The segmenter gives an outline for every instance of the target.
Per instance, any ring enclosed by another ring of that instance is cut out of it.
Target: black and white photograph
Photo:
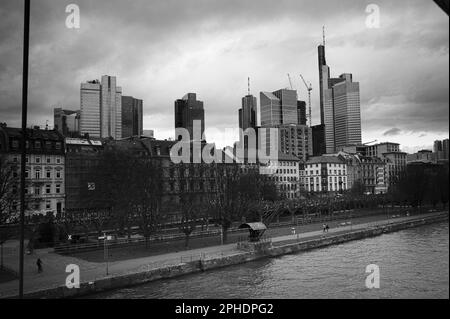
[[[69,299],[75,301],[144,299],[160,309],[162,318],[292,318],[279,303],[318,300],[449,299],[449,0],[0,0],[0,303],[13,299]]]

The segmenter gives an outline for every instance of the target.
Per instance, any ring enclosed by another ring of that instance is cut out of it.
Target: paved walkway
[[[24,289],[25,293],[42,289],[65,285],[65,280],[68,273],[64,272],[68,264],[77,264],[80,268],[80,276],[83,283],[106,277],[106,263],[99,263],[89,262],[75,257],[59,255],[53,252],[53,249],[36,249],[32,255],[25,255],[24,266]],[[157,268],[166,265],[173,265],[193,260],[198,260],[201,256],[206,259],[238,253],[236,244],[220,245],[186,251],[112,262],[108,263],[109,275],[113,277],[119,275]],[[442,213],[427,213],[427,214],[387,219],[374,222],[342,226],[330,229],[328,233],[323,234],[322,225],[317,225],[320,230],[272,238],[273,244],[289,241],[298,240],[303,241],[313,237],[328,236],[346,231],[356,230],[396,222],[404,221],[441,214]],[[11,242],[6,244],[4,249],[5,253],[4,261],[5,265],[18,272],[18,242]],[[0,297],[18,295],[18,280],[0,284]],[[42,258],[44,273],[37,274],[36,258]]]

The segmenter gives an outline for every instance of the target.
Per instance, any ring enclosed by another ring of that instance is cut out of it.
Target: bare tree
[[[180,193],[180,207],[181,219],[179,224],[179,228],[181,232],[185,235],[185,247],[188,248],[189,246],[189,240],[191,235],[195,230],[198,223],[198,219],[204,216],[206,211],[207,211],[206,207],[196,201],[196,196],[188,193]]]
[[[240,219],[238,184],[239,174],[236,165],[222,164],[214,165],[214,169],[213,173],[215,178],[214,190],[215,192],[210,194],[210,197],[208,201],[209,208],[216,223],[222,227],[222,242],[226,244],[227,238],[227,233],[232,224],[232,222]]]
[[[4,243],[12,237],[13,233],[11,229],[9,224],[12,224],[14,218],[12,208],[12,204],[15,199],[17,199],[17,185],[18,179],[14,175],[14,173],[17,169],[17,167],[8,162],[8,159],[6,155],[0,154],[0,230],[1,268],[3,268],[3,247]]]
[[[129,186],[130,191],[129,198],[133,216],[136,216],[136,220],[140,230],[146,241],[146,247],[148,247],[148,241],[151,235],[155,233],[159,228],[159,226],[163,219],[161,211],[161,201],[163,189],[162,177],[163,177],[162,169],[157,160],[145,159],[136,159],[133,163],[133,171],[129,173],[133,176],[133,182]]]

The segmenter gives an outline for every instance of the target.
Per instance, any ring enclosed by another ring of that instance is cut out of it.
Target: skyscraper
[[[143,101],[139,99],[136,99],[130,96],[122,96],[122,138],[134,136],[139,136],[143,135]]]
[[[197,138],[194,134],[194,121],[200,121],[201,123],[200,132],[201,130],[201,135],[200,139],[202,140],[205,128],[204,109],[204,105],[202,101],[198,101],[195,93],[188,93],[181,99],[175,100],[175,128],[183,128],[187,129],[190,135],[190,139],[193,140]],[[180,140],[181,136],[176,136],[176,140]]]
[[[54,108],[54,128],[63,135],[69,137],[74,137],[80,134],[79,133],[80,111],[65,110],[61,108]]]
[[[359,82],[352,82],[352,74],[344,74],[339,77],[344,81],[339,82],[333,86],[334,123],[335,133],[335,149],[350,145],[359,145],[362,143],[361,130],[361,122],[360,101],[359,86]]]
[[[326,64],[325,51],[325,44],[318,46],[319,68],[319,76],[320,104],[320,108],[321,122],[324,126],[324,131],[325,149],[326,153],[334,153],[335,149],[335,137],[333,97],[333,93],[332,89],[333,85],[341,81],[342,79],[330,78],[330,67]]]
[[[312,153],[312,131],[306,124],[306,103],[297,100],[297,94],[296,90],[282,89],[271,93],[269,92],[261,92],[260,96],[261,110],[261,126],[264,128],[278,128],[279,143],[278,148],[281,153],[294,155],[305,162]],[[270,146],[270,140],[266,136],[266,151]]]
[[[351,74],[343,74],[338,78],[330,78],[330,67],[326,64],[325,51],[325,43],[318,46],[318,57],[319,71],[320,107],[321,123],[324,129],[325,153],[334,153],[337,147],[352,144],[361,144],[361,123],[360,108],[359,83],[353,82]]]
[[[298,124],[297,103],[297,94],[296,90],[282,89],[271,93],[267,92],[260,92],[261,114],[261,127],[274,127],[283,124]]]
[[[257,109],[257,98],[252,95],[249,94],[242,98],[242,108],[239,109],[239,128],[240,128],[244,131],[248,128],[256,128],[257,122],[256,123],[257,117],[256,119]]]
[[[313,151],[313,156],[320,156],[326,153],[325,140],[325,125],[321,124],[310,127],[312,128]]]
[[[81,84],[81,105],[80,128],[81,134],[89,133],[90,137],[106,138],[111,137],[114,139],[118,139],[122,137],[121,103],[122,89],[121,87],[116,86],[116,77],[106,75],[101,77],[101,82],[97,80],[85,82]]]
[[[297,108],[298,120],[298,124],[303,125],[307,125],[306,105],[306,102],[304,101],[297,101]]]
[[[436,159],[439,160],[448,160],[449,158],[449,139],[445,139],[443,140],[436,140],[434,143],[434,148],[433,150],[435,154]]]

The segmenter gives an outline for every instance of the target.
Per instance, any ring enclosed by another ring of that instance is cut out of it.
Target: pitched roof
[[[331,163],[344,164],[344,161],[341,159],[337,157],[333,156],[317,156],[315,157],[311,157],[307,162],[307,164],[320,163]]]

